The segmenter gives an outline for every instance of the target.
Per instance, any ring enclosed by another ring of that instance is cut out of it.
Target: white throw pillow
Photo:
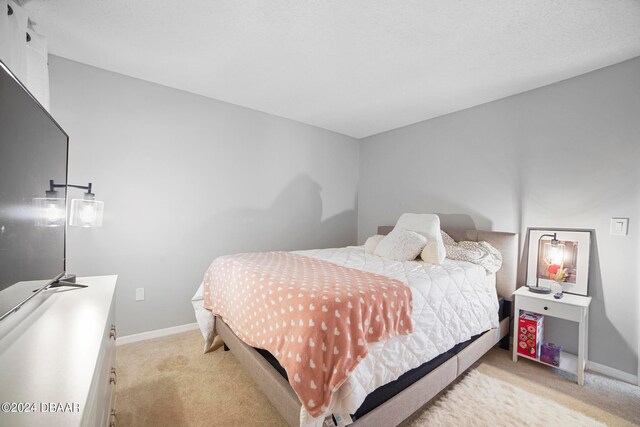
[[[425,246],[421,252],[420,258],[427,263],[437,265],[441,264],[446,256],[446,248],[445,251],[445,256],[442,257],[442,261],[440,258],[440,252],[438,242],[434,241],[429,241]]]
[[[369,254],[373,254],[380,241],[384,239],[385,235],[375,235],[368,238],[365,243],[364,246],[365,253]]]
[[[418,233],[404,229],[394,228],[391,232],[380,241],[373,254],[392,260],[399,261],[405,261],[414,260],[421,252],[427,241],[426,237]]]
[[[425,262],[433,264],[439,264],[443,262],[446,256],[446,251],[444,246],[440,229],[440,220],[437,214],[419,214],[405,213],[399,219],[394,228],[399,228],[416,232],[426,237],[428,242],[422,250],[421,257]]]

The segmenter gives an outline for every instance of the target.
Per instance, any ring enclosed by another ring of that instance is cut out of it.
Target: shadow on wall
[[[522,248],[521,257],[518,264],[517,271],[517,275],[516,286],[519,287],[526,285],[526,281],[527,267],[529,252],[529,233],[525,230],[525,235],[520,237],[520,241],[524,241]],[[590,265],[592,261],[590,258]]]
[[[323,204],[321,194],[322,189],[320,185],[305,174],[300,174],[289,183],[276,198],[270,207],[266,209],[243,207],[217,213],[208,218],[209,226],[203,227],[210,234],[200,237],[206,240],[201,246],[209,263],[216,257],[221,255],[245,252],[292,250],[346,246],[356,244],[356,209],[348,210],[322,221]]]
[[[442,197],[431,195],[419,195],[406,202],[399,203],[395,206],[391,205],[386,212],[382,212],[379,217],[372,219],[377,223],[371,224],[363,224],[363,231],[367,233],[365,236],[360,236],[362,244],[370,236],[375,234],[378,226],[394,226],[399,218],[404,213],[434,213],[438,215],[440,219],[442,228],[468,229],[492,231],[493,223],[490,219],[474,210],[468,206],[464,206],[458,202]],[[466,214],[456,213],[433,212],[436,205],[438,210],[449,212],[467,212]]]
[[[476,224],[474,220],[470,215],[464,214],[453,214],[437,213],[440,219],[442,228],[457,229],[461,229],[476,230],[477,228]]]
[[[440,217],[441,223],[441,227],[445,228],[468,229],[491,231],[493,230],[493,221],[487,217],[481,214],[469,206],[465,206],[456,201],[441,197],[431,195],[425,197],[420,205],[420,209],[415,211],[418,213],[429,213],[434,211],[430,206],[437,206],[439,210],[447,212],[466,212],[465,214],[457,213],[450,213],[434,212]]]

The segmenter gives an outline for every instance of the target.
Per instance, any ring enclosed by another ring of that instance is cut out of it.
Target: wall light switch
[[[610,226],[610,235],[615,235],[626,236],[628,233],[628,224],[629,218],[612,218]]]
[[[142,301],[145,299],[144,294],[144,288],[136,288],[136,301]]]

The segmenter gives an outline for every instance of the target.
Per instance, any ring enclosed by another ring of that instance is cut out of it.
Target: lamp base
[[[549,294],[551,293],[551,289],[546,287],[530,286],[529,287],[529,291],[533,293],[544,294]]]

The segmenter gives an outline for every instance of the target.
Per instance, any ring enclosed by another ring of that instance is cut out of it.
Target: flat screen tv
[[[24,301],[44,290],[64,274],[65,263],[66,209],[66,187],[56,188],[58,208],[56,221],[42,222],[43,207],[33,199],[44,200],[51,180],[58,184],[67,184],[68,136],[50,115],[6,66],[0,61],[0,321],[16,311]]]

